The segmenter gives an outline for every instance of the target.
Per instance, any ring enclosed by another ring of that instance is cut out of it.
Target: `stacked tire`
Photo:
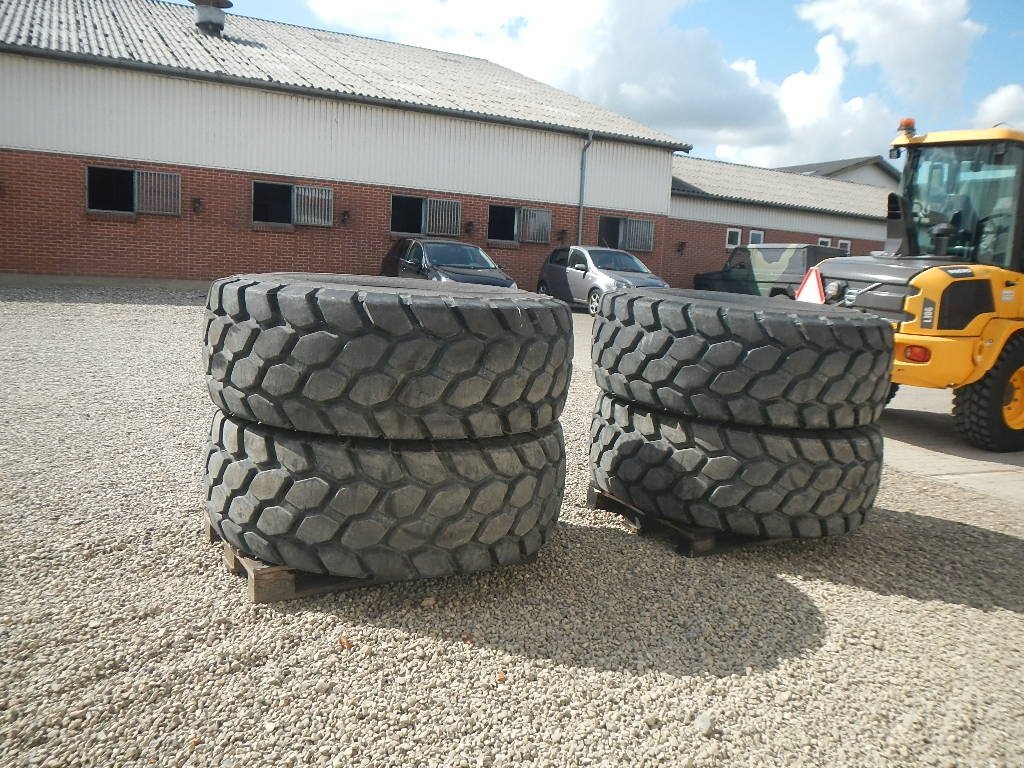
[[[594,323],[592,355],[596,379],[601,390],[592,423],[590,455],[594,488],[655,518],[726,533],[765,538],[803,538],[827,536],[854,530],[865,520],[877,494],[882,465],[882,437],[877,423],[888,395],[892,348],[892,327],[882,319],[853,310],[752,296],[670,289],[658,291],[629,290],[606,294]]]
[[[572,355],[571,316],[561,302],[520,291],[454,283],[442,285],[408,279],[277,273],[235,276],[213,282],[208,297],[204,354],[208,390],[216,407],[206,457],[207,516],[215,532],[238,549],[268,563],[374,583],[472,572],[533,558],[556,524],[564,490],[565,456],[559,419],[567,393]]]

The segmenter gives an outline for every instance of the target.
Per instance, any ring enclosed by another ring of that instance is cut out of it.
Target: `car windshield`
[[[597,268],[611,271],[641,273],[650,273],[643,263],[634,256],[624,251],[616,250],[590,249],[590,256]]]
[[[904,203],[910,212],[909,233],[910,255],[936,255],[1005,267],[1011,266],[1019,192],[1021,185],[1024,148],[1004,141],[974,145],[926,146],[913,152],[904,171]]]
[[[431,264],[437,267],[451,267],[467,269],[497,269],[496,265],[480,248],[470,245],[455,243],[425,243],[424,247]]]

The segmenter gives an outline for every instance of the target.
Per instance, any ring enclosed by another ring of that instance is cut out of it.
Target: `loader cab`
[[[1024,217],[1022,211],[1024,180],[1024,134],[998,129],[970,132],[954,142],[942,143],[941,137],[929,137],[926,143],[915,143],[915,136],[902,143],[908,152],[901,183],[901,204],[904,220],[903,255],[990,265],[1016,272],[1024,272]]]

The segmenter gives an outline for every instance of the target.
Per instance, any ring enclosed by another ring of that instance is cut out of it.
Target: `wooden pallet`
[[[221,543],[223,561],[228,571],[233,574],[246,576],[248,597],[252,603],[271,603],[331,593],[378,583],[371,579],[357,579],[309,573],[297,570],[288,566],[268,564],[243,553],[227,541],[222,539],[204,516],[203,526],[206,539],[211,543]]]
[[[612,512],[623,517],[628,525],[641,535],[662,535],[672,540],[678,553],[693,557],[791,540],[780,538],[765,538],[733,534],[707,528],[687,525],[683,523],[648,514],[634,506],[615,497],[591,485],[588,489],[587,504],[590,508]]]

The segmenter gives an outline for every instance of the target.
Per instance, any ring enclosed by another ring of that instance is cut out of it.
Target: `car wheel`
[[[204,356],[208,389],[215,405],[227,414],[281,428],[330,435],[401,440],[443,440],[489,438],[532,432],[557,420],[565,404],[572,360],[572,322],[569,308],[557,299],[488,286],[396,278],[338,275],[265,274],[236,276],[215,281],[209,292]]]
[[[543,295],[551,295],[548,285],[544,282],[539,282],[537,289],[537,293]]]
[[[601,294],[597,289],[590,291],[588,298],[588,309],[591,315],[597,315],[600,309],[601,301]]]
[[[841,430],[779,430],[722,423],[694,421],[628,404],[602,393],[592,421],[590,459],[594,487],[650,515],[688,525],[749,536],[772,538],[817,538],[845,533],[862,525],[878,493],[882,467],[882,434],[877,424]]]

